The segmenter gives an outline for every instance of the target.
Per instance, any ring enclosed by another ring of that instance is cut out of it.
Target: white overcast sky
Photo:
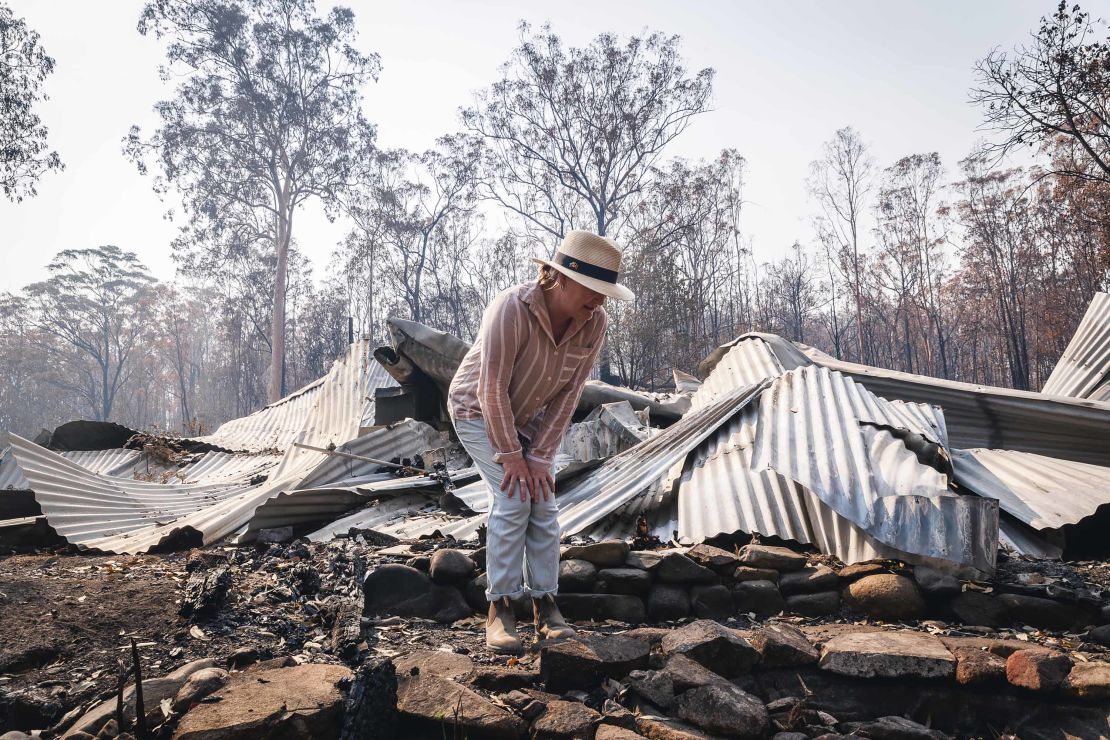
[[[975,62],[992,48],[1024,42],[1041,17],[1055,9],[1053,0],[998,0],[725,2],[626,1],[436,0],[352,0],[363,49],[380,53],[383,69],[379,82],[366,89],[366,114],[377,124],[382,145],[424,149],[438,136],[458,129],[457,110],[471,101],[473,91],[492,82],[516,41],[518,19],[539,25],[548,20],[568,44],[581,45],[603,30],[624,35],[654,30],[681,35],[688,68],[716,68],[714,107],[673,144],[672,154],[694,158],[711,157],[725,147],[736,147],[748,161],[744,229],[761,261],[781,256],[795,239],[811,239],[804,181],[809,163],[836,129],[851,124],[863,134],[881,167],[910,152],[939,151],[949,174],[984,133],[976,130],[981,114],[967,102]],[[142,0],[4,0],[39,33],[57,68],[45,86],[51,99],[38,110],[67,169],[42,179],[38,196],[15,205],[0,199],[0,291],[14,290],[45,276],[44,266],[58,250],[112,244],[137,253],[159,279],[174,277],[169,245],[177,227],[163,219],[164,206],[121,152],[121,141],[131,125],[154,126],[153,103],[172,94],[156,73],[163,56],[160,43],[135,31]],[[318,280],[344,229],[311,212],[297,222],[297,242],[315,262]],[[1083,3],[1095,16],[1110,16],[1110,2]]]

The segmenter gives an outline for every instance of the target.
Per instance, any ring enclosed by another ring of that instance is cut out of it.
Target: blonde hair
[[[550,290],[556,286],[559,276],[559,272],[547,265],[540,265],[538,270],[537,281],[541,289]]]

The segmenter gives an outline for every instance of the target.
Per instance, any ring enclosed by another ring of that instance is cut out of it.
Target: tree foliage
[[[36,182],[47,171],[63,169],[63,165],[56,151],[48,151],[47,138],[48,130],[35,110],[36,105],[48,98],[42,90],[46,77],[53,72],[55,62],[41,46],[39,34],[29,27],[24,19],[15,17],[10,8],[0,2],[0,190],[8,200],[17,202],[28,196],[36,195]]]

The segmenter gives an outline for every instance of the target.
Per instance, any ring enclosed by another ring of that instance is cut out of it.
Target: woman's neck
[[[572,322],[572,317],[554,293],[560,288],[556,287],[549,290],[541,290],[551,327],[552,336],[556,344],[560,342]]]

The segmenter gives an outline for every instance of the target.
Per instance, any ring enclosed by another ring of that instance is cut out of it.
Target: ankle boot
[[[524,652],[516,631],[515,617],[512,605],[508,597],[490,602],[486,628],[486,645],[496,653],[517,654]]]
[[[576,636],[576,631],[566,623],[552,594],[546,594],[542,597],[533,599],[537,639],[545,639],[571,637]]]

